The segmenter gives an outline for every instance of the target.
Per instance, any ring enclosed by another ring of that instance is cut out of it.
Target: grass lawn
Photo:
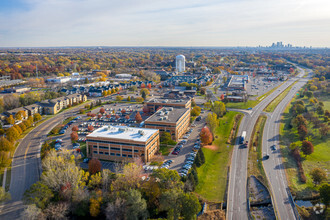
[[[267,186],[268,186],[268,182],[262,165],[262,143],[263,131],[265,123],[266,123],[267,117],[263,115],[264,116],[259,116],[255,125],[251,138],[252,142],[250,144],[248,159],[248,176],[254,175],[255,176]]]
[[[205,158],[205,163],[201,167],[197,168],[199,183],[196,188],[196,191],[200,196],[209,201],[216,202],[223,201],[226,189],[227,181],[227,177],[228,167],[230,159],[230,155],[233,147],[234,146],[226,143],[228,139],[234,122],[234,116],[241,113],[234,112],[228,112],[224,117],[220,119],[220,126],[216,130],[216,135],[217,137],[213,143],[215,145],[219,148],[216,151],[202,147]]]
[[[226,103],[226,107],[229,108],[244,109],[245,109],[256,106],[259,102],[258,100],[249,100],[246,102],[235,102],[237,103],[230,102]]]
[[[302,163],[305,175],[307,179],[306,183],[300,182],[298,175],[298,171],[296,163],[292,156],[290,155],[290,151],[288,147],[291,143],[299,140],[297,135],[295,129],[290,129],[288,125],[290,120],[289,109],[291,105],[288,105],[283,115],[282,122],[280,127],[281,147],[283,158],[284,165],[286,169],[287,177],[289,184],[292,193],[296,195],[298,199],[309,198],[315,196],[318,186],[314,186],[310,174],[309,176],[310,171],[317,167],[328,170],[330,169],[330,138],[326,137],[322,137],[317,130],[311,128],[311,125],[307,126],[309,131],[313,131],[314,137],[310,140],[314,146],[314,151],[311,155],[305,156],[301,154],[302,159]],[[297,100],[304,100],[306,104],[308,99],[300,99],[296,98],[291,101],[293,102]],[[329,105],[327,101],[323,103]]]
[[[293,86],[296,82],[294,83],[286,89],[279,95],[269,103],[265,109],[266,112],[273,112],[278,105],[287,95]]]
[[[163,154],[162,155],[166,156],[170,153],[170,149],[174,147],[175,146],[170,146],[161,144],[160,147],[159,151]]]

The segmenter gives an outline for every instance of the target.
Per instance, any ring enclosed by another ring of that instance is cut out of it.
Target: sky
[[[269,46],[274,42],[280,41],[298,46],[330,47],[330,0],[324,0],[0,0],[0,47],[43,47],[66,46],[180,46],[188,47],[199,46]]]

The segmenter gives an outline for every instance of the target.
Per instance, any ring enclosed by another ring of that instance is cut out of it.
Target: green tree
[[[198,199],[194,194],[190,193],[185,193],[181,195],[180,200],[181,205],[182,209],[181,211],[183,219],[196,219],[196,215],[197,215],[201,208],[201,206]]]
[[[321,182],[326,180],[327,179],[327,175],[326,171],[322,170],[324,169],[318,168],[314,168],[310,173],[311,176],[315,185],[317,185],[321,183]]]
[[[218,117],[222,117],[226,112],[226,107],[224,103],[219,101],[215,101],[212,107],[212,112],[216,113]]]
[[[38,182],[34,184],[24,193],[24,197],[23,199],[26,204],[35,204],[38,208],[43,209],[45,209],[50,202],[50,201],[54,196],[53,192],[52,191],[49,187],[42,183],[43,182],[38,181]]]
[[[129,95],[127,98],[128,103],[129,102],[131,101],[131,97]]]
[[[185,87],[189,87],[190,86],[189,83],[185,82],[183,82],[179,84],[180,86]]]
[[[123,99],[123,97],[119,95],[117,96],[116,97],[116,101],[122,101]]]
[[[324,183],[320,188],[319,190],[320,194],[321,200],[326,206],[329,206],[330,202],[330,184],[326,183]]]
[[[215,134],[215,130],[217,127],[219,123],[217,116],[215,113],[209,113],[207,116],[206,121],[209,128],[213,135]]]
[[[163,144],[168,144],[172,139],[171,134],[168,132],[162,132],[161,136],[160,137],[160,142]]]
[[[160,202],[159,209],[161,211],[166,211],[167,213],[167,219],[179,219],[180,214],[181,210],[181,204],[179,204],[179,199],[181,194],[182,194],[181,190],[175,189],[171,189],[167,191],[165,191],[160,197],[160,199],[159,204]]]
[[[126,208],[127,206],[126,212],[126,216],[127,220],[147,219],[148,215],[147,206],[145,199],[143,199],[141,194],[140,191],[139,191],[135,189],[131,189],[128,193],[127,195],[126,202]]]
[[[129,90],[134,92],[138,90],[137,86],[131,86],[129,89]]]

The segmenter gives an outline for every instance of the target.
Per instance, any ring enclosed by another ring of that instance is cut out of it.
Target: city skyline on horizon
[[[330,47],[330,15],[327,10],[330,6],[330,2],[325,0],[305,1],[294,0],[288,1],[281,0],[277,1],[273,0],[268,1],[256,0],[246,1],[242,0],[204,1],[200,0],[176,2],[172,0],[166,2],[156,2],[145,0],[137,2],[132,0],[123,2],[100,0],[93,1],[63,0],[54,1],[50,0],[13,0],[0,2],[0,20],[5,21],[0,23],[0,47],[82,47],[95,46],[114,47],[118,46],[127,47],[247,47],[270,46],[275,42],[282,41],[286,44],[301,47]]]

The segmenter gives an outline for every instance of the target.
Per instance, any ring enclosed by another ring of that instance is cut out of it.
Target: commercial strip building
[[[177,141],[184,135],[188,128],[190,123],[190,108],[181,108],[165,107],[160,109],[154,114],[147,119],[146,119],[144,123],[146,128],[159,129],[159,133],[165,132],[169,132],[171,135],[173,140]]]
[[[227,86],[227,90],[231,91],[234,90],[246,90],[246,84],[247,84],[249,80],[249,76],[247,75],[235,75],[230,77],[232,78],[229,81]]]
[[[191,99],[181,99],[177,100],[169,99],[150,99],[146,104],[146,105],[148,108],[150,113],[152,113],[156,112],[159,108],[166,107],[181,108],[185,108],[190,109],[191,107]]]
[[[159,131],[156,129],[139,128],[122,126],[103,126],[90,134],[86,136],[87,156],[90,158],[95,158],[103,160],[120,161],[130,161],[136,158],[141,158],[145,162],[149,162],[154,155],[159,149]]]

